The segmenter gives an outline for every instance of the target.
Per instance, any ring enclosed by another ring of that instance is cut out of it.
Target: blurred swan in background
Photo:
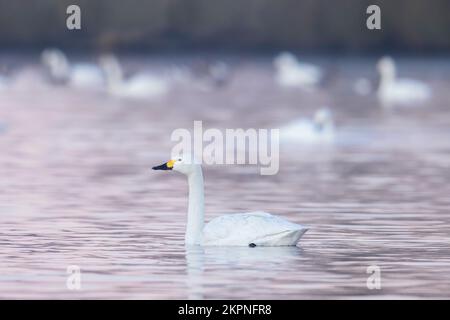
[[[167,93],[168,89],[168,84],[166,80],[147,74],[137,74],[125,80],[122,68],[118,59],[113,55],[105,55],[100,58],[100,64],[105,73],[107,81],[107,90],[111,95],[124,98],[135,98],[139,99],[156,97]]]
[[[280,136],[281,140],[305,143],[331,143],[334,139],[334,135],[335,128],[332,114],[328,108],[322,108],[317,110],[313,119],[301,118],[291,122],[285,126],[280,128]]]
[[[377,64],[377,68],[380,75],[380,82],[377,93],[378,98],[383,106],[402,105],[410,105],[422,102],[430,98],[431,96],[431,90],[429,86],[423,82],[412,79],[403,78],[397,79],[396,76],[396,68],[394,60],[390,57],[382,57]]]
[[[177,156],[173,159],[159,166],[153,167],[153,170],[173,170],[182,173],[187,176],[189,188],[189,200],[185,241],[186,245],[227,246],[295,246],[307,229],[301,225],[295,224],[276,216],[263,212],[240,213],[220,216],[212,220],[204,226],[204,187],[202,170],[200,165],[191,160],[193,158]]]
[[[89,63],[79,63],[71,65],[65,54],[59,49],[52,48],[50,49],[45,49],[41,55],[41,62],[49,73],[51,81],[55,83],[62,83],[77,87],[98,87],[104,85],[104,75],[101,69],[97,65]]]
[[[283,52],[274,59],[274,65],[276,70],[275,81],[281,86],[286,87],[290,87],[311,88],[319,84],[323,76],[323,73],[321,69],[315,65],[299,62],[293,53]]]

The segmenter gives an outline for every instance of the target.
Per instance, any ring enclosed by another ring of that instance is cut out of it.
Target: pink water
[[[358,97],[351,93],[349,84],[360,74],[370,76],[373,72],[373,60],[323,59],[319,63],[336,66],[340,71],[332,87],[311,92],[281,89],[274,85],[270,59],[246,57],[231,60],[233,77],[227,86],[207,91],[194,89],[190,83],[176,85],[165,98],[144,102],[116,99],[108,96],[101,90],[75,90],[46,84],[35,61],[28,58],[15,58],[21,67],[17,72],[14,86],[0,93],[0,298],[64,298],[141,299],[234,298],[238,299],[359,298],[450,298],[450,91],[450,62],[444,59],[402,60],[403,74],[427,81],[433,88],[433,100],[420,108],[382,111],[373,95]],[[223,128],[276,128],[298,116],[309,116],[321,105],[329,105],[337,119],[338,137],[336,146],[306,149],[294,143],[282,145],[279,174],[262,177],[255,166],[205,166],[206,220],[224,213],[264,210],[310,227],[297,248],[185,248],[183,244],[187,199],[185,178],[172,172],[152,172],[150,168],[167,160],[172,146],[170,135],[174,128],[192,128],[194,120],[203,120],[205,126]],[[81,290],[68,290],[66,267],[74,264],[81,268]],[[366,284],[370,264],[381,267],[381,289],[369,290]],[[161,58],[146,68],[164,69],[170,63]],[[129,57],[130,65],[143,66],[143,61]],[[189,66],[192,56],[177,61]],[[8,56],[1,56],[3,64],[15,59]]]

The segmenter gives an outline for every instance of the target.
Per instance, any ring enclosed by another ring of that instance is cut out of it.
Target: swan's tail
[[[294,240],[294,244],[292,245],[297,245],[297,244],[300,240],[303,235],[309,230],[309,228],[303,227],[299,230],[296,230],[293,238]]]
[[[293,230],[289,230],[267,236],[259,240],[252,243],[255,246],[296,246],[299,241],[303,235],[309,229],[303,226]]]

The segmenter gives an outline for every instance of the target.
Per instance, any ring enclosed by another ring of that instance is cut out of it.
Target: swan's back
[[[320,130],[314,122],[310,120],[306,119],[298,119],[280,128],[280,137],[282,141],[292,142],[313,143],[331,143],[334,138],[334,129],[332,125],[324,128]]]
[[[293,54],[285,52],[280,54],[274,59],[274,63],[276,70],[276,76],[275,78],[279,85],[287,87],[295,87],[312,86],[317,85],[320,81],[322,77],[322,70],[318,67],[314,65],[306,63],[299,62]]]
[[[203,234],[203,245],[232,246],[247,246],[251,245],[264,246],[287,246],[291,245],[295,246],[301,237],[307,230],[306,228],[265,212],[253,212],[249,213],[241,213],[221,216],[212,220],[204,227]]]
[[[98,87],[102,86],[105,82],[103,73],[96,65],[84,63],[80,63],[73,66],[71,71],[70,80],[71,85],[82,87],[92,87],[90,86]]]
[[[398,79],[397,81],[392,83],[392,84],[381,87],[378,92],[378,95],[382,102],[393,102],[401,104],[413,104],[419,102],[423,102],[431,97],[431,91],[429,87],[424,83],[411,79]]]
[[[168,87],[167,82],[163,80],[158,78],[151,75],[143,74],[138,74],[130,78],[126,83],[129,96],[151,97],[160,95],[164,94],[168,91]]]

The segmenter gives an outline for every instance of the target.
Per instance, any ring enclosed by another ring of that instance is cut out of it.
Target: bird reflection
[[[302,248],[289,246],[283,247],[257,247],[253,248],[247,247],[221,247],[211,246],[207,247],[197,246],[187,246],[185,250],[187,269],[187,277],[186,283],[188,290],[188,299],[205,299],[205,288],[206,284],[216,280],[215,277],[217,269],[227,271],[225,275],[222,271],[223,276],[222,280],[226,280],[226,276],[234,274],[232,271],[237,271],[241,274],[251,271],[253,276],[261,275],[263,277],[272,270],[277,270],[282,269],[283,265],[292,265],[293,260],[298,260],[301,256],[303,252]],[[211,272],[207,272],[208,267]]]

